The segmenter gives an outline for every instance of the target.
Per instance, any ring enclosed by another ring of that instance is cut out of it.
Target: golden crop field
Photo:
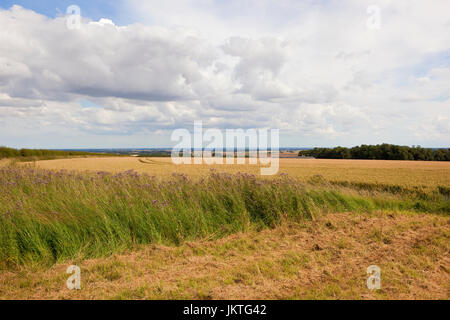
[[[316,175],[321,175],[327,180],[390,184],[406,186],[421,186],[434,187],[438,185],[450,187],[450,162],[414,161],[372,160],[346,160],[324,159],[303,159],[281,158],[279,173],[286,173],[290,176],[306,180]],[[175,172],[182,173],[192,176],[200,176],[209,174],[212,169],[222,172],[227,172],[231,173],[244,172],[255,174],[259,174],[260,166],[248,164],[248,158],[245,165],[174,165],[170,158],[104,157],[79,158],[37,161],[34,165],[40,168],[49,169],[66,170],[122,172],[128,170],[134,170],[162,177],[170,175]]]

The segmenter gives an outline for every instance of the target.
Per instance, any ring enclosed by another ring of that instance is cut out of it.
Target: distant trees
[[[450,161],[450,149],[439,149],[423,148],[419,146],[410,147],[387,144],[383,144],[379,145],[363,145],[350,148],[341,147],[329,148],[315,148],[311,150],[304,150],[299,152],[299,156],[311,156],[316,158],[335,159],[366,159],[389,160],[412,160],[435,161]]]
[[[4,147],[0,147],[0,158],[4,158],[19,157],[20,155],[20,151],[15,149]]]
[[[76,156],[91,155],[95,153],[75,151],[52,150],[38,149],[19,149],[21,150],[10,148],[4,147],[0,147],[0,158],[29,157],[42,157],[65,156]]]

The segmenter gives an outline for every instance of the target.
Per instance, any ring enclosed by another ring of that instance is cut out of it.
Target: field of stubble
[[[170,158],[146,158],[120,157],[63,159],[12,165],[0,163],[0,298],[7,299],[338,299],[448,299],[450,295],[450,163],[436,162],[350,160],[281,159],[278,176],[259,178],[259,167],[251,165],[173,165]],[[68,290],[65,283],[68,276],[64,271],[71,263],[80,266],[82,274],[82,290]],[[366,267],[375,264],[381,268],[381,289],[372,291],[366,287]]]

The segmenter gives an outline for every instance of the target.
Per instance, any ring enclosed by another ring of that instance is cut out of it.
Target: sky
[[[102,148],[173,147],[170,136],[175,129],[184,128],[192,131],[194,121],[202,121],[204,127],[223,129],[280,128],[281,147],[348,146],[385,143],[431,147],[450,147],[450,0],[444,0],[270,0],[164,0],[138,0],[20,1],[0,0],[0,145],[31,148]],[[67,24],[75,18],[66,13],[69,5],[77,5],[81,10],[80,25]]]

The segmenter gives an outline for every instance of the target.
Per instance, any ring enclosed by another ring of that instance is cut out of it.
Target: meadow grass
[[[218,238],[237,232],[252,231],[275,227],[287,220],[293,222],[313,219],[319,214],[331,212],[363,212],[386,211],[438,213],[448,215],[450,211],[448,191],[445,187],[422,190],[415,188],[385,186],[374,184],[342,184],[330,182],[319,176],[304,182],[284,174],[270,179],[263,179],[247,173],[232,174],[212,172],[206,177],[195,179],[183,174],[175,174],[169,178],[162,179],[132,170],[120,173],[59,171],[17,166],[0,167],[0,269],[13,269],[22,265],[50,265],[70,259],[81,259],[106,256],[137,245],[153,243],[171,245],[202,238]]]

